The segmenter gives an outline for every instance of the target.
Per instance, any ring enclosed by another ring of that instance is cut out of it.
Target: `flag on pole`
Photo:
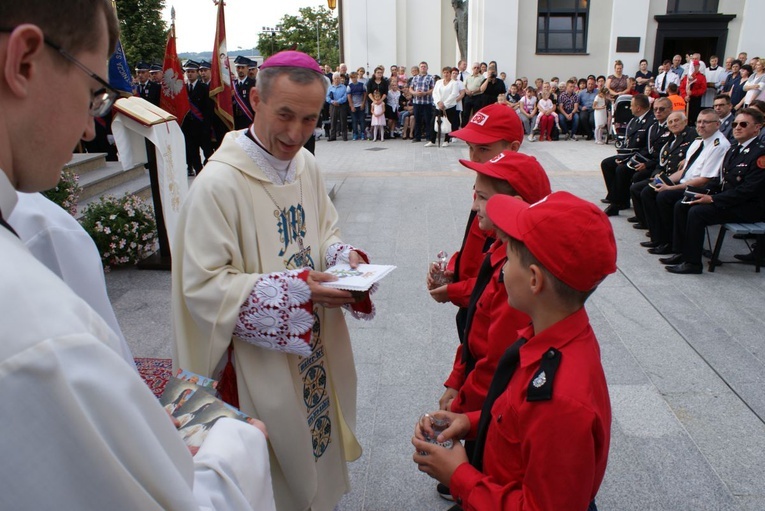
[[[216,30],[211,68],[210,96],[213,100],[215,112],[229,130],[234,128],[233,108],[232,99],[233,94],[232,81],[232,75],[227,54],[227,47],[225,29],[224,2],[220,0],[216,3],[218,7]]]
[[[176,47],[174,23],[173,23],[169,32],[165,55],[163,65],[163,74],[161,83],[162,87],[162,94],[160,100],[160,108],[170,113],[176,117],[180,125],[183,121],[190,109],[190,105],[187,90],[184,81],[182,67],[177,55]]]
[[[116,89],[120,91],[132,94],[132,78],[129,66],[121,43],[118,39],[115,51],[111,56],[109,60],[108,72],[109,84]]]

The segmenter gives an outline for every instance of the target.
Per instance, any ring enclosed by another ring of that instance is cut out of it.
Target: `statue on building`
[[[468,0],[452,0],[452,6],[455,12],[454,25],[461,60],[467,60],[467,54],[468,22]]]

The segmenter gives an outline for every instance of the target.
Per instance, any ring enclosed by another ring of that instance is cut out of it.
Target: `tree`
[[[118,16],[120,20],[121,39],[128,62],[132,67],[140,61],[153,62],[161,62],[164,57],[165,47],[167,40],[167,27],[161,16],[161,12],[164,7],[164,0],[116,0]]]
[[[299,9],[299,15],[284,15],[278,25],[279,31],[269,32],[261,32],[257,47],[261,55],[267,57],[279,51],[292,48],[294,45],[299,50],[310,55],[319,60],[321,64],[328,64],[334,68],[339,64],[339,55],[337,19],[333,16],[331,11],[323,7],[305,7]],[[320,45],[317,50],[317,20],[318,22],[318,37]]]

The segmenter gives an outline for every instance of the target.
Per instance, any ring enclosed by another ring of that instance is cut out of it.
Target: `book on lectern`
[[[118,99],[113,106],[115,110],[121,113],[145,126],[150,126],[178,119],[173,115],[144,99],[136,96],[131,97]]]

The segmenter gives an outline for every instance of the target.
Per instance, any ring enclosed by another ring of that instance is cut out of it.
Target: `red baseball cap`
[[[506,181],[520,194],[524,201],[531,203],[537,202],[551,193],[550,182],[545,171],[534,157],[513,151],[506,150],[484,163],[478,163],[463,159],[459,160],[462,165],[475,171],[488,176]]]
[[[478,110],[464,128],[451,132],[450,136],[475,144],[490,144],[502,140],[513,142],[517,141],[522,142],[524,135],[524,129],[518,114],[510,107],[497,103],[495,103]]]
[[[487,214],[496,227],[507,235],[524,243],[535,258],[554,276],[574,289],[584,292],[592,290],[608,275],[616,271],[616,245],[611,224],[606,215],[596,206],[567,192],[556,192],[535,203],[530,205],[509,196],[497,194],[487,201]]]

